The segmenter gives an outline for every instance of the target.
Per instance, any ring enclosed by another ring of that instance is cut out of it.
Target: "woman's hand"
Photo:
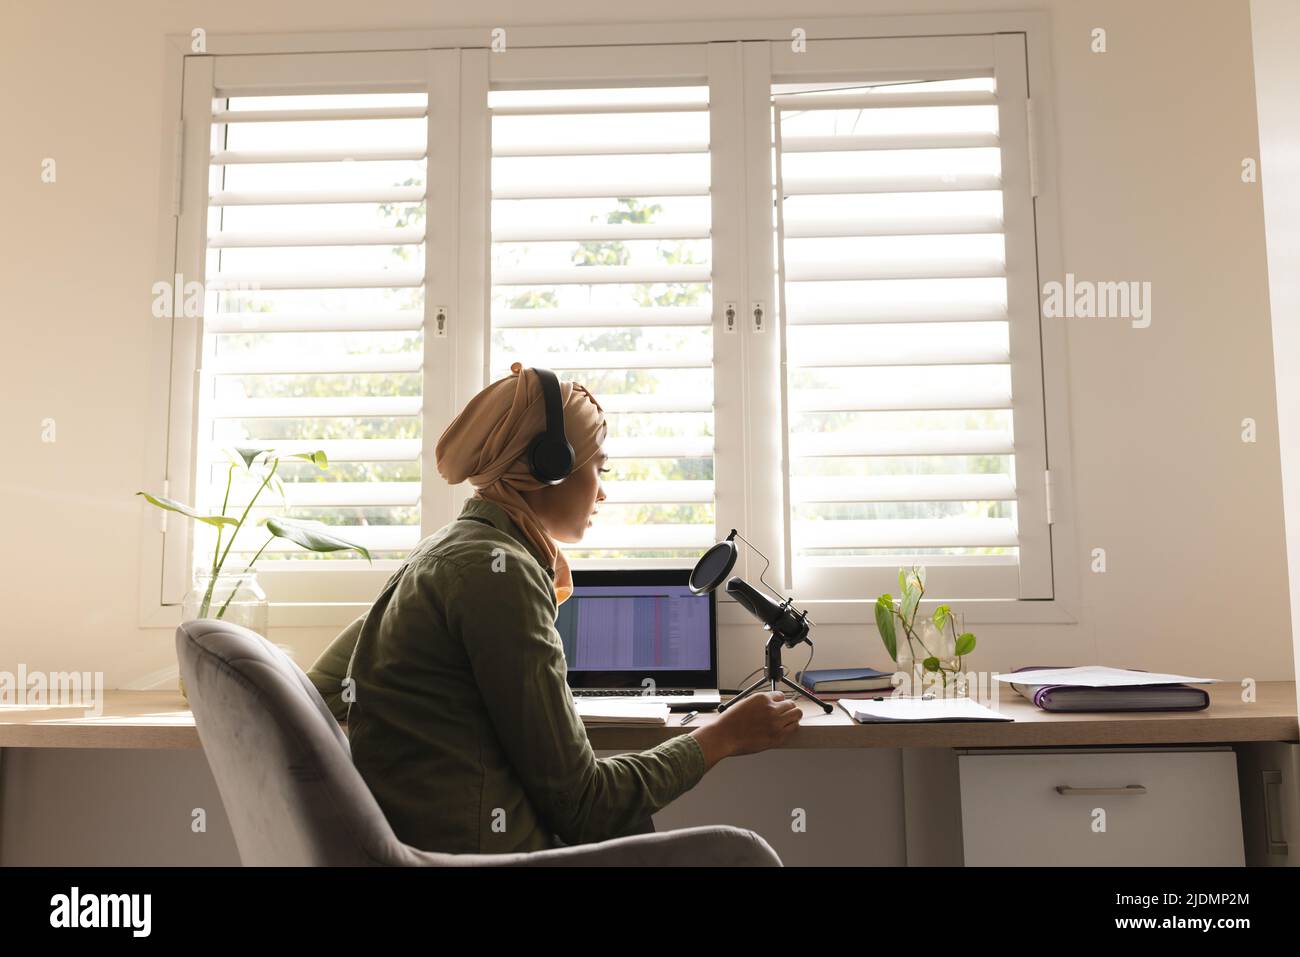
[[[759,752],[777,746],[786,740],[799,724],[802,713],[796,701],[786,700],[783,692],[755,692],[730,707],[715,721],[692,732],[704,754],[707,771],[725,757]]]

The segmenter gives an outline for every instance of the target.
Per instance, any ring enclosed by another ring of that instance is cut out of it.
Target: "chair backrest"
[[[399,842],[352,760],[347,738],[310,680],[285,653],[254,631],[213,618],[183,622],[176,631],[178,661],[198,733],[232,827],[243,865],[402,865],[428,855]]]

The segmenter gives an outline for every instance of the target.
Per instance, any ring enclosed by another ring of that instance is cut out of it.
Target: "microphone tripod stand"
[[[763,655],[763,676],[725,704],[717,706],[719,714],[767,684],[776,692],[783,685],[811,701],[816,701],[828,715],[835,709],[825,701],[785,676],[785,666],[781,662],[781,645],[797,646],[809,640],[809,612],[793,610],[794,598],[789,598],[777,605],[743,579],[733,579],[727,583],[727,593],[763,623],[763,628],[770,633]]]
[[[769,684],[772,691],[780,690],[779,685],[783,684],[800,695],[820,705],[824,712],[828,714],[833,711],[833,706],[822,700],[785,676],[785,670],[781,661],[781,649],[784,641],[778,634],[772,634],[765,645],[765,674],[733,698],[718,707],[719,713],[751,694],[757,691],[765,684]]]

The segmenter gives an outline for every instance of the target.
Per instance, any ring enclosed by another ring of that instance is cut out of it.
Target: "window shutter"
[[[495,89],[490,93],[492,160],[491,380],[507,375],[512,362],[545,367],[589,387],[609,418],[607,498],[582,542],[565,548],[575,563],[684,563],[696,557],[714,538],[712,282],[708,86]]]
[[[204,257],[206,293],[198,384],[195,496],[200,510],[221,511],[229,470],[228,447],[272,448],[282,453],[325,450],[329,469],[285,457],[276,475],[283,480],[283,500],[270,486],[262,492],[224,567],[239,570],[271,537],[255,520],[281,514],[324,522],[338,537],[367,547],[376,560],[402,559],[421,537],[421,486],[428,106],[426,83],[392,76],[427,60],[389,56],[377,67],[367,67],[362,56],[321,55],[316,71],[285,67],[295,86],[277,84],[275,61],[286,58],[231,58],[225,68],[231,90],[223,89],[219,71],[212,101]],[[275,538],[256,562],[265,579],[293,569],[371,569],[355,551],[315,554]],[[198,524],[194,538],[195,566],[212,563],[215,530]],[[225,513],[238,518],[258,487],[236,478]],[[268,589],[276,600],[320,600],[319,582],[313,587]],[[373,575],[367,575],[355,598],[373,595]]]
[[[1026,373],[1037,366],[1037,298],[1024,131],[1006,138],[1004,93],[1024,110],[1024,95],[1003,90],[992,56],[985,68],[875,78],[867,69],[857,78],[773,84],[778,285],[785,337],[790,549],[796,585],[853,583],[862,591],[862,569],[925,564],[947,597],[1051,597],[1023,594],[1024,537],[1033,538],[1032,563],[1046,562],[1046,550],[1037,547],[1047,518],[1032,507],[1044,482],[1041,381]]]

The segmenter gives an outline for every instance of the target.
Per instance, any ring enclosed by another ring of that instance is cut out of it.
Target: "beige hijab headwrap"
[[[528,446],[545,427],[545,404],[538,374],[516,362],[511,365],[511,375],[495,381],[478,393],[443,432],[436,446],[436,465],[440,474],[453,486],[468,479],[477,497],[499,504],[554,568],[554,585],[558,604],[572,595],[572,578],[568,562],[519,492],[547,487],[531,475],[525,455]],[[594,397],[583,385],[561,380],[560,385],[566,436],[574,451],[574,470],[583,466],[598,452],[608,433],[604,413]]]

